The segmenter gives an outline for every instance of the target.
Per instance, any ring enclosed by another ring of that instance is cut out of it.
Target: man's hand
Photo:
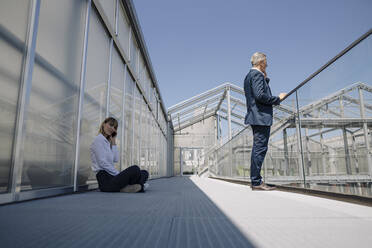
[[[280,93],[279,96],[280,100],[283,100],[287,95],[287,93]]]

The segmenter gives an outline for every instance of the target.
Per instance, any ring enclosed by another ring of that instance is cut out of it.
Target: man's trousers
[[[270,126],[251,125],[251,126],[253,133],[253,146],[251,156],[251,182],[253,186],[257,186],[261,184],[262,182],[262,178],[260,174],[262,165],[267,151],[268,149],[268,143],[270,135]]]

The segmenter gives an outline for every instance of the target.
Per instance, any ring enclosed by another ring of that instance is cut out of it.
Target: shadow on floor
[[[214,247],[255,247],[209,198],[187,177],[175,177],[150,181],[150,187],[147,193],[126,194],[122,193],[104,193],[96,191],[37,200],[15,204],[0,206],[0,233],[1,247],[116,247],[191,247]]]

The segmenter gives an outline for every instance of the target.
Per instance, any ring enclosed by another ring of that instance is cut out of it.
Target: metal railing
[[[269,148],[264,163],[262,173],[265,181],[275,183],[300,183],[305,185],[309,183],[370,183],[372,176],[371,138],[372,122],[372,60],[372,28],[302,82],[288,94],[279,107],[274,106],[274,115],[281,118],[275,119],[272,127]],[[251,128],[248,126],[222,146],[212,150],[206,154],[205,162],[199,170],[205,172],[206,166],[210,175],[218,177],[240,179],[250,181],[250,161],[253,139]]]

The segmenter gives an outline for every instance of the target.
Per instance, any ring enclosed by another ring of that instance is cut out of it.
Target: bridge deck
[[[0,233],[1,247],[163,247],[313,247],[369,247],[372,242],[372,208],[343,202],[297,194],[277,191],[269,192],[253,192],[246,186],[233,184],[221,181],[193,176],[162,179],[150,181],[149,192],[134,194],[92,192],[68,195],[8,205],[0,206]]]

